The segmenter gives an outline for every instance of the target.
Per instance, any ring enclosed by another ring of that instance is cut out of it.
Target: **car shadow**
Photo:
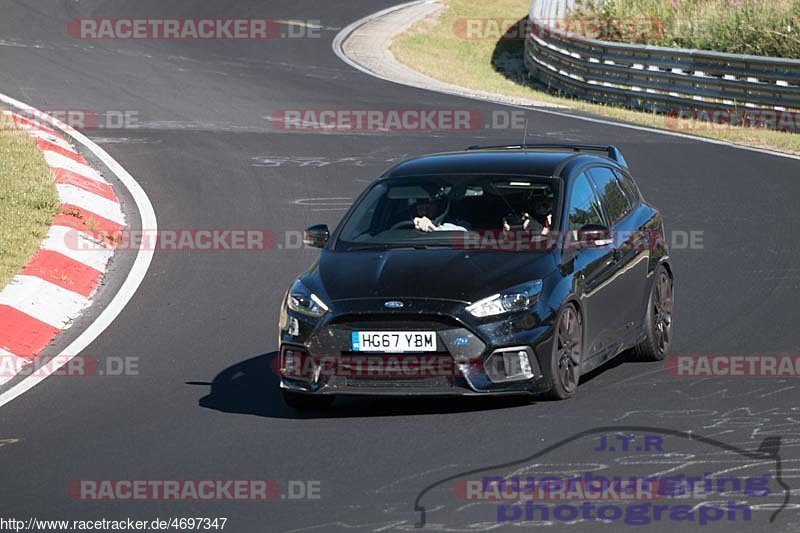
[[[273,371],[277,351],[250,358],[224,369],[210,382],[189,381],[188,385],[210,387],[210,391],[198,401],[201,407],[228,413],[246,414],[270,418],[290,418],[295,419],[394,416],[485,411],[524,406],[532,404],[531,397],[474,398],[470,397],[437,398],[403,397],[394,398],[378,397],[339,397],[332,407],[322,410],[301,411],[292,409],[285,404],[280,393],[278,375]]]

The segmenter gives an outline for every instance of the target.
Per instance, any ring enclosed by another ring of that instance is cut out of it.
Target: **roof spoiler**
[[[548,144],[524,144],[508,145],[486,146],[473,145],[466,148],[467,151],[480,150],[553,150],[571,150],[576,152],[589,151],[604,152],[608,158],[625,168],[629,167],[620,150],[615,146],[588,145],[576,144],[565,144],[550,143]]]

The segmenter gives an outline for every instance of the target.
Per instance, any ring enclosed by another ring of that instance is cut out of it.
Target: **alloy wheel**
[[[558,326],[557,341],[557,349],[556,353],[559,377],[564,390],[569,393],[573,392],[577,387],[579,378],[579,368],[582,349],[582,325],[580,316],[574,308],[570,306],[564,309]]]
[[[664,353],[668,350],[671,339],[672,313],[673,305],[673,291],[672,282],[669,277],[665,272],[661,272],[657,283],[653,305],[654,307],[653,312],[654,328],[656,336],[656,346],[660,353]]]

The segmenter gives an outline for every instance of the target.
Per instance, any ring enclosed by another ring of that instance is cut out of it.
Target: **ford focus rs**
[[[644,200],[618,148],[576,145],[517,145],[496,147],[472,147],[462,152],[438,154],[403,162],[386,171],[362,193],[332,232],[324,225],[306,229],[304,243],[322,249],[318,261],[292,284],[284,297],[279,322],[280,385],[284,399],[292,408],[325,407],[339,395],[492,395],[535,394],[563,400],[574,394],[581,376],[625,351],[638,360],[662,360],[669,348],[672,332],[673,276],[660,212]]]

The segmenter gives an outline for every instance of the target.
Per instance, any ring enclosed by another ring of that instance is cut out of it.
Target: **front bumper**
[[[552,346],[552,325],[536,306],[526,313],[480,322],[462,314],[464,303],[441,301],[408,301],[402,311],[386,311],[382,304],[387,299],[347,302],[346,311],[334,312],[319,320],[283,309],[280,329],[281,389],[301,393],[327,395],[406,396],[476,396],[534,394],[544,392],[552,386],[543,374],[543,357],[550,357]],[[365,353],[352,351],[351,334],[360,331],[436,331],[438,351],[434,353]],[[518,371],[511,380],[503,380],[512,371],[507,367],[510,353],[529,363],[522,375]]]

